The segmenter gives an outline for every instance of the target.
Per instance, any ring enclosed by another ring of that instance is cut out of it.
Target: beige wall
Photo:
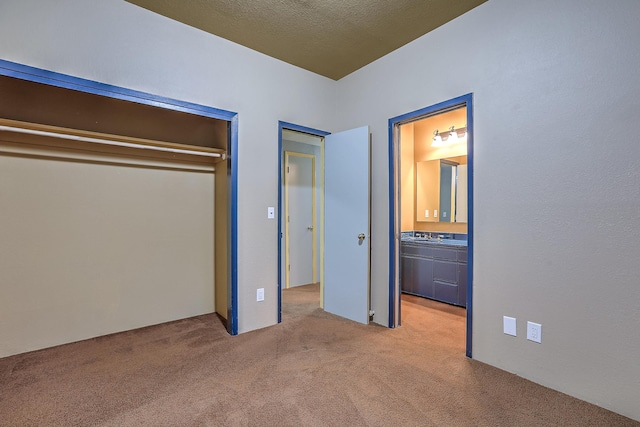
[[[400,127],[400,141],[401,169],[400,173],[401,195],[401,231],[411,231],[415,229],[414,225],[415,213],[415,172],[414,149],[414,123],[409,123]]]
[[[634,138],[615,138],[615,143],[602,144],[622,122],[631,122],[640,115],[639,52],[629,48],[629,40],[640,40],[640,1],[573,0],[557,1],[492,0],[339,81],[331,81],[117,0],[43,2],[34,0],[4,0],[0,8],[0,58],[107,83],[239,112],[239,332],[275,324],[277,317],[277,223],[266,219],[266,206],[277,206],[277,121],[281,120],[336,132],[368,124],[372,133],[372,280],[371,299],[376,321],[388,319],[389,295],[389,233],[388,119],[471,92],[474,98],[474,213],[473,352],[477,359],[542,384],[638,419],[640,331],[638,324],[640,229],[637,224],[640,145]],[[543,324],[542,344],[531,343],[524,338],[527,319]],[[518,318],[518,338],[502,334],[502,315]],[[265,286],[265,302],[255,302],[257,286]]]
[[[39,0],[3,0],[0,4],[0,58],[20,63],[95,81],[222,109],[238,113],[238,235],[238,329],[240,333],[276,324],[278,317],[277,257],[277,221],[266,218],[267,206],[277,206],[278,176],[278,120],[324,130],[333,131],[330,116],[334,109],[333,98],[335,82],[143,9],[121,0],[60,0],[52,3]],[[256,301],[256,288],[265,288],[265,301]]]
[[[3,133],[0,147],[0,357],[214,311],[213,219],[214,211],[214,178],[211,166],[172,161],[160,156],[154,160],[128,155],[133,150],[119,149],[114,153],[77,150],[77,144],[53,143],[66,149],[26,144],[30,141],[19,136],[19,144],[8,142],[9,137]]]
[[[431,222],[416,222],[414,228],[417,231],[428,231],[432,232],[453,233],[466,234],[468,230],[467,223],[463,223]]]
[[[640,1],[572,0],[557,1],[491,0],[338,82],[336,130],[347,129],[367,122],[373,135],[373,174],[372,305],[377,317],[388,312],[388,184],[388,125],[388,119],[468,93],[473,93],[474,143],[473,357],[542,384],[640,420],[640,363],[639,265],[640,229],[637,225],[640,195],[640,145],[635,137],[611,139],[611,130],[640,116],[639,51],[629,48],[629,40],[640,40]],[[526,340],[526,321],[542,323],[542,345]],[[517,337],[506,336],[501,329],[504,315],[517,318]]]

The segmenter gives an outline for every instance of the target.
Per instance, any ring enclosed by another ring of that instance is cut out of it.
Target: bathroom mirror
[[[467,223],[467,172],[466,155],[457,157],[416,162],[416,220],[420,222],[450,222]]]

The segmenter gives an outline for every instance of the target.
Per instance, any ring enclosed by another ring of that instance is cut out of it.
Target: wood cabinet
[[[432,299],[456,305],[466,307],[467,283],[467,246],[451,246],[441,243],[425,241],[409,242],[401,242],[400,261],[401,266],[400,273],[400,282],[402,292]]]

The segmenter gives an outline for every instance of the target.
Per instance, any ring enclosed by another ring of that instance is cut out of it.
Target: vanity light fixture
[[[445,132],[439,132],[437,128],[433,133],[434,135],[431,146],[436,147],[450,146],[451,145],[464,142],[466,144],[467,135],[467,131],[466,127],[456,129],[452,125],[449,130]]]
[[[448,143],[450,144],[454,144],[458,142],[458,135],[455,129],[452,125],[449,131],[449,136],[447,140]]]
[[[438,129],[437,128],[434,132],[434,135],[433,140],[431,145],[435,147],[439,147],[444,145],[444,143],[440,134],[439,133]]]

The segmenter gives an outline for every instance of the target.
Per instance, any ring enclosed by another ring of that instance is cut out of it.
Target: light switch
[[[438,216],[438,211],[436,210],[434,210],[434,218],[437,218]]]
[[[504,334],[510,335],[513,336],[517,336],[516,319],[516,318],[505,316],[503,316],[503,328]]]
[[[429,210],[425,210],[425,218],[429,218]]]
[[[273,207],[268,207],[268,219],[274,219],[275,217],[275,208]]]

